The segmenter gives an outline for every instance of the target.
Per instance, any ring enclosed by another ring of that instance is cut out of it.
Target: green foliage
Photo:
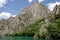
[[[36,21],[34,24],[29,25],[25,28],[24,29],[22,32],[18,32],[18,33],[14,31],[12,32],[14,33],[8,33],[5,35],[12,36],[10,35],[15,36],[26,36],[24,35],[28,36],[32,36],[36,35],[40,36],[39,35],[40,28],[42,23],[40,23],[44,21],[44,19]]]
[[[29,35],[34,36],[35,34],[38,35],[39,35],[40,28],[41,26],[41,22],[45,20],[43,19],[41,20],[39,20],[33,24],[29,25],[27,25],[29,26],[25,28],[24,31],[23,30],[20,34],[24,35],[28,35],[31,36]]]
[[[4,35],[6,36],[16,36],[18,34],[14,31],[10,32],[9,32]]]
[[[51,33],[51,37],[52,35],[55,39],[56,38],[60,37],[60,18],[56,19],[52,24],[50,24],[48,28],[47,27],[48,31]]]
[[[55,16],[56,19],[60,18],[60,14],[58,14],[56,15]]]
[[[2,27],[0,27],[0,30],[2,30]]]

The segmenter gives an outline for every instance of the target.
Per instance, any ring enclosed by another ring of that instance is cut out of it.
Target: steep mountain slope
[[[40,23],[42,19],[42,23],[43,21],[46,18],[46,15],[48,17],[48,15],[52,14],[49,9],[37,2],[35,3],[29,7],[27,8],[22,10],[23,10],[20,15],[18,15],[18,18],[19,18],[21,24],[22,22],[23,26],[20,27],[26,27],[26,29],[24,30],[25,32],[22,33],[26,35],[27,34],[27,35],[30,35],[32,33],[32,34],[38,33],[39,34],[37,31],[39,30],[36,30],[36,27],[40,29],[40,26],[37,26],[42,24]],[[49,21],[48,20],[46,22]],[[38,24],[39,22],[40,24]],[[33,28],[35,28],[34,30]],[[37,24],[36,23],[37,23]],[[47,23],[48,24],[48,23]],[[45,28],[45,27],[44,27]],[[35,30],[36,30],[36,31]],[[42,31],[42,30],[41,31]],[[34,31],[34,32],[33,31]]]
[[[34,24],[34,23],[38,22],[38,21],[43,19],[47,17],[45,16],[49,16],[47,15],[51,14],[50,10],[41,4],[37,2],[32,5],[22,10],[19,15],[14,18],[12,17],[5,21],[1,21],[0,24],[0,28],[1,26],[2,28],[0,31],[0,35],[8,35],[6,34],[14,35],[15,32],[17,35],[17,33],[22,31],[27,27],[30,25]],[[3,26],[4,27],[2,27],[2,26]]]
[[[54,15],[55,18],[48,28],[48,29],[50,33],[52,38],[60,38],[60,5],[56,5],[53,10],[53,12],[55,16]]]
[[[56,5],[53,10],[53,13],[58,14],[60,14],[60,5]]]
[[[27,35],[31,36],[30,35],[35,37],[33,38],[37,37],[36,38],[40,37],[44,38],[48,39],[46,38],[55,37],[53,38],[58,37],[60,37],[60,30],[59,32],[60,28],[60,25],[59,27],[60,21],[60,5],[56,5],[52,13],[48,8],[47,8],[43,5],[38,2],[35,2],[35,3],[27,7],[20,12],[20,14],[15,17],[11,17],[7,20],[4,20],[0,21],[0,35]],[[57,25],[56,26],[56,24],[57,24]],[[54,33],[55,33],[55,34],[54,35]]]
[[[53,14],[54,13],[56,18],[59,18],[60,16],[59,17],[60,13],[60,5],[56,5],[53,10]]]
[[[50,10],[48,9],[44,6],[37,2],[35,3],[34,4],[30,6],[25,9],[23,9],[23,10],[20,14],[19,16],[18,14],[18,18],[22,20],[19,21],[24,21],[22,22],[26,24],[25,25],[31,24],[39,20],[44,18],[48,15],[51,14]]]

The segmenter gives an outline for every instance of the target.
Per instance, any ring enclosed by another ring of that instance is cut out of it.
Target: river
[[[0,40],[45,40],[40,38],[41,39],[34,39],[33,37],[29,36],[0,36]],[[52,39],[55,40],[60,40],[60,39]]]

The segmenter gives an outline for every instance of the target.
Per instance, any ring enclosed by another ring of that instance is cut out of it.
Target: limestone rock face
[[[53,15],[54,13],[55,18],[60,18],[60,5],[56,5],[53,10]]]
[[[56,14],[60,14],[60,5],[56,5],[53,10],[53,13]]]
[[[37,2],[28,7],[24,9],[20,12],[20,14],[15,17],[12,17],[7,20],[1,21],[0,22],[0,35],[11,34],[13,34],[15,31],[17,33],[23,31],[24,28],[28,27],[28,25],[33,24],[37,21],[42,19],[49,15],[50,13],[51,15],[51,11],[47,8],[41,4]]]

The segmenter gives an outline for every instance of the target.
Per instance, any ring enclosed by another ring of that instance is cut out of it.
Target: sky
[[[3,19],[7,19],[11,17],[11,16],[14,17],[19,14],[21,10],[30,5],[32,5],[33,2],[35,2],[35,0],[0,0],[0,20]],[[56,4],[59,5],[60,4],[60,0],[39,0],[37,1],[44,5],[52,11]]]

